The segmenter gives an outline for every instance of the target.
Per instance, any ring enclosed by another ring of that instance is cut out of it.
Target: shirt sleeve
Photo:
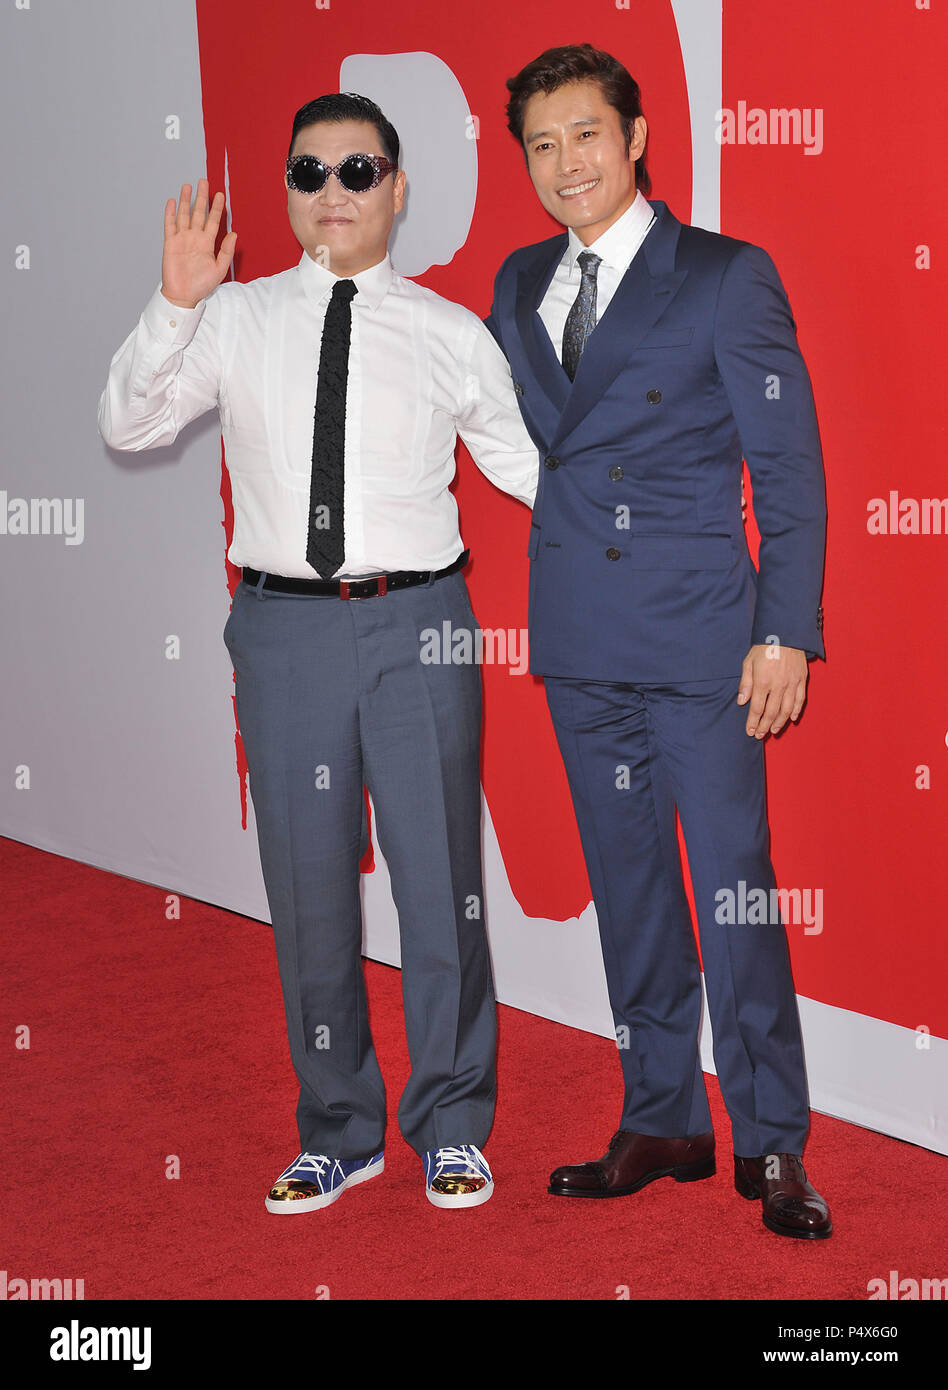
[[[457,430],[480,470],[500,489],[517,497],[532,508],[537,491],[539,468],[539,455],[522,419],[507,360],[488,328],[474,317],[463,400],[456,422]]]
[[[218,404],[221,382],[221,358],[219,340],[219,301],[216,293],[191,308],[182,308],[166,300],[158,287],[142,313],[138,324],[112,358],[107,383],[98,403],[98,431],[110,447],[136,451],[169,444],[187,423]]]

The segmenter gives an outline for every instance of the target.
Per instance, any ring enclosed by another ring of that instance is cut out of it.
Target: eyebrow
[[[578,119],[569,123],[570,128],[579,126],[594,125],[602,124],[602,117],[591,116],[590,117]],[[524,138],[526,143],[530,143],[542,137],[552,133],[548,131],[543,130],[532,132]]]
[[[376,155],[371,151],[364,149],[350,151],[348,154],[341,155],[341,159],[352,157],[352,155],[357,155],[373,157],[387,158],[382,151],[378,151]],[[293,157],[300,155],[306,157],[315,158],[328,165],[334,162],[327,157],[305,151],[295,151]]]

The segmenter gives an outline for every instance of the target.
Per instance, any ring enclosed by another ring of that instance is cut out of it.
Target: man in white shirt
[[[480,851],[480,674],[477,666],[420,659],[425,630],[477,629],[461,570],[465,560],[451,484],[458,433],[490,480],[532,506],[538,475],[538,454],[522,423],[505,357],[475,314],[394,273],[386,245],[406,192],[397,134],[374,102],[353,94],[329,94],[296,112],[285,173],[289,220],[303,251],[296,267],[244,284],[226,279],[237,237],[231,230],[214,253],[225,199],[200,179],[192,212],[190,184],[166,204],[162,283],[113,361],[99,407],[99,428],[108,445],[134,450],[166,445],[197,415],[218,406],[234,503],[234,535],[227,556],[244,570],[223,635],[235,668],[238,718],[247,761],[299,1097],[300,1154],[272,1185],[265,1205],[278,1214],[320,1209],[384,1168],[385,1091],[369,1031],[362,969],[359,869],[365,834],[363,784],[369,787],[399,916],[405,1017],[412,1071],[397,1111],[402,1134],[423,1160],[426,1197],[439,1207],[480,1205],[493,1193],[492,1173],[480,1149],[492,1126],[495,1091],[495,1006],[484,922]]]

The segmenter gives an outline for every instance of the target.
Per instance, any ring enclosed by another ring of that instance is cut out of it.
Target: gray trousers
[[[494,1121],[496,1010],[484,919],[480,834],[481,671],[477,664],[427,663],[421,659],[424,629],[477,629],[461,572],[422,585],[358,600],[277,594],[240,582],[223,636],[235,670],[237,718],[247,759],[262,870],[272,919],[292,1059],[300,1087],[297,1115],[301,1151],[348,1159],[371,1156],[383,1147],[385,1126],[385,1090],[369,1028],[361,955],[360,857],[363,850],[364,783],[372,793],[378,842],[389,869],[400,930],[404,1014],[411,1070],[397,1113],[404,1140],[418,1152],[462,1143],[482,1146]]]

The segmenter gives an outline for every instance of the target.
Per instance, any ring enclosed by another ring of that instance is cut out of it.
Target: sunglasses
[[[350,192],[361,193],[369,191],[378,186],[386,175],[398,168],[395,164],[381,156],[359,153],[350,155],[335,165],[328,165],[314,155],[298,154],[288,157],[286,161],[286,175],[289,188],[305,194],[316,193],[323,189],[331,175],[335,174],[343,188]]]

